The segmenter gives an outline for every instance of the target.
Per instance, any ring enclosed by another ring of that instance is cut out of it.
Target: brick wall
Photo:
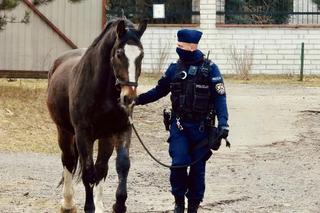
[[[320,74],[320,28],[308,27],[291,28],[287,27],[276,27],[266,28],[248,27],[244,28],[234,27],[216,27],[216,0],[200,0],[200,26],[196,27],[203,32],[203,36],[198,47],[206,54],[210,49],[210,57],[220,68],[222,73],[236,73],[233,65],[233,61],[230,57],[232,48],[238,52],[238,55],[243,55],[244,51],[248,53],[252,52],[253,62],[252,73],[279,74],[298,74],[300,70],[300,60],[301,42],[305,42],[305,74]],[[143,67],[145,72],[156,72],[159,68],[158,63],[163,64],[160,68],[165,69],[170,62],[178,60],[175,52],[176,44],[176,32],[181,27],[149,27],[144,35],[142,40],[145,48],[145,57]],[[167,60],[159,59],[160,54],[169,56]]]

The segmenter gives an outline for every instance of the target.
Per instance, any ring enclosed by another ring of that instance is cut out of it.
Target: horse
[[[49,113],[57,128],[58,136],[58,142],[61,152],[61,159],[63,167],[63,175],[61,183],[63,187],[63,198],[61,206],[61,212],[77,212],[74,200],[74,191],[73,184],[75,177],[82,181],[85,189],[85,202],[84,209],[86,213],[103,212],[101,181],[106,179],[108,171],[108,161],[115,148],[116,151],[116,169],[119,181],[116,192],[116,201],[113,205],[113,212],[118,213],[126,212],[127,186],[127,178],[130,166],[129,149],[132,130],[129,118],[132,114],[135,99],[137,95],[136,91],[141,70],[141,65],[144,54],[142,44],[140,40],[147,26],[146,20],[141,21],[137,28],[127,19],[119,18],[108,22],[102,32],[87,49],[77,49],[66,52],[55,60],[48,74],[47,103]],[[96,140],[98,144],[98,151],[95,163],[93,158],[94,144]],[[93,194],[95,188],[95,197]]]

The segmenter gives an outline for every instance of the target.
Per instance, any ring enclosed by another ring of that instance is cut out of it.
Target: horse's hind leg
[[[126,132],[118,137],[118,143],[116,146],[117,155],[116,160],[116,170],[118,174],[119,181],[116,193],[116,202],[113,206],[113,211],[116,213],[122,213],[126,212],[126,207],[125,203],[127,198],[127,178],[130,167],[129,150],[130,143],[131,137],[131,129]]]
[[[94,213],[95,211],[95,207],[93,197],[93,189],[94,185],[96,182],[96,173],[93,161],[93,146],[94,140],[91,134],[91,129],[89,128],[78,128],[80,129],[76,129],[75,137],[77,148],[79,153],[79,157],[81,166],[82,176],[82,181],[84,185],[86,194],[85,199],[85,203],[84,207],[85,213]]]
[[[94,201],[95,205],[95,213],[102,213],[103,211],[103,202],[102,200],[103,192],[101,184],[101,180],[106,178],[108,171],[108,163],[109,159],[112,154],[114,147],[110,138],[106,138],[104,139],[100,139],[98,142],[98,152],[97,159],[95,163],[95,168],[97,173],[97,177],[95,197]]]
[[[77,166],[78,155],[76,147],[74,142],[73,135],[69,133],[58,127],[58,140],[61,151],[62,151],[61,158],[64,169],[63,174],[63,198],[62,202],[61,211],[63,213],[75,213],[76,209],[74,201],[73,176]]]

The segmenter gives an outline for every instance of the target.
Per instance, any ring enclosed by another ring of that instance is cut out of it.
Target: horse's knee
[[[104,177],[105,179],[108,173],[108,165],[106,162],[105,164],[101,163],[96,163],[95,165],[96,173],[97,181],[97,185]]]
[[[97,179],[97,174],[95,168],[92,163],[92,165],[88,166],[89,167],[84,167],[82,172],[82,179],[84,184],[89,183],[89,184],[93,184],[96,183]]]

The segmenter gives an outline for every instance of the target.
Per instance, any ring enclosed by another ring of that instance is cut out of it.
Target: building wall
[[[5,13],[9,16],[13,15],[19,18],[24,16],[25,11],[31,11],[30,24],[7,24],[6,29],[0,32],[0,70],[17,70],[40,71],[45,71],[49,69],[54,59],[59,55],[65,51],[71,49],[61,38],[34,13],[30,9],[22,0],[16,9]],[[38,7],[39,10],[71,40],[79,47],[86,47],[92,42],[94,38],[100,34],[102,26],[102,16],[101,1],[84,1],[80,3],[74,4],[67,1],[57,0],[45,6]]]
[[[68,0],[55,0],[49,4],[38,7],[39,10],[50,20],[69,38],[79,47],[86,47],[90,45],[96,36],[97,37],[99,35],[102,29],[102,5],[101,0],[87,0],[77,3],[73,3]]]
[[[31,12],[30,24],[7,24],[5,30],[0,32],[0,70],[48,70],[53,57],[58,55],[61,52],[71,48],[56,35],[49,27],[42,23],[39,17],[32,13]],[[29,9],[24,3],[20,3],[18,7],[10,13],[18,17],[23,17],[24,12]]]
[[[250,27],[226,27],[216,26],[216,8],[218,0],[200,0],[200,25],[193,28],[203,31],[203,36],[198,47],[206,54],[210,50],[210,58],[219,65],[222,73],[235,73],[231,52],[233,48],[237,51],[239,56],[243,55],[244,51],[251,52],[253,60],[252,73],[281,74],[294,74],[300,71],[300,54],[301,42],[305,42],[305,74],[320,74],[320,24],[318,28],[306,27],[297,28],[281,27],[264,28]],[[37,16],[31,12],[31,19],[29,24],[8,24],[5,31],[0,32],[0,70],[48,70],[53,60],[60,54],[71,48]],[[62,1],[56,0],[49,4],[38,8],[46,16],[79,47],[87,47],[101,31],[101,1],[84,1],[78,4],[73,4],[68,1]],[[143,72],[163,72],[169,63],[177,60],[176,47],[176,32],[182,27],[149,26],[142,38],[145,50],[145,55],[143,66]],[[21,18],[25,11],[30,9],[22,2],[12,13]]]
[[[305,42],[305,74],[320,74],[320,24],[318,28],[310,27],[301,27],[297,28],[287,27],[273,27],[269,28],[249,27],[226,27],[216,26],[216,0],[200,0],[200,26],[195,27],[203,32],[203,36],[198,47],[205,53],[210,52],[210,57],[220,68],[222,73],[236,73],[230,51],[234,48],[238,52],[238,56],[252,52],[253,65],[252,68],[252,73],[279,74],[296,74],[300,72],[300,61],[301,43]],[[146,72],[151,72],[155,70],[151,68],[155,62],[159,62],[158,54],[165,45],[170,46],[166,49],[169,56],[164,67],[167,67],[170,62],[176,60],[177,56],[175,52],[176,44],[176,32],[181,27],[149,27],[142,38],[145,50],[145,57],[143,67]]]

